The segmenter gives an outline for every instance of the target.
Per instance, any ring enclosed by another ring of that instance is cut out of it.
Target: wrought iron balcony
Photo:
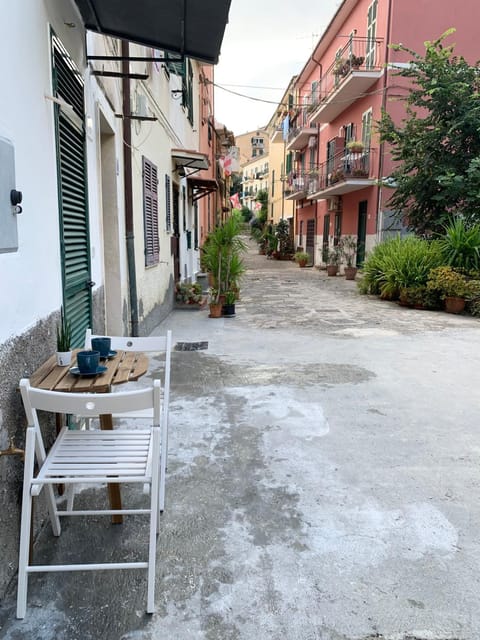
[[[354,153],[346,150],[339,153],[320,165],[318,176],[310,180],[307,198],[314,200],[320,200],[336,195],[340,195],[366,188],[375,184],[375,165],[376,149],[366,149],[360,153]]]
[[[271,134],[270,138],[270,142],[273,143],[282,142],[283,140],[283,124],[281,123],[277,125],[276,125]]]
[[[355,38],[351,37],[347,44],[336,56],[332,63],[326,70],[316,89],[308,96],[310,125],[330,122],[357,100],[359,96],[367,92],[374,83],[382,76],[383,68],[380,52],[381,39]]]
[[[309,143],[310,138],[319,134],[316,126],[310,126],[307,122],[291,129],[289,133],[286,148],[290,151],[302,151]]]

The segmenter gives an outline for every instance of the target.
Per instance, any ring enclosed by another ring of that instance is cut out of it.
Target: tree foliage
[[[395,190],[388,203],[410,230],[419,235],[430,236],[441,231],[452,217],[460,215],[470,223],[480,222],[480,63],[470,66],[464,58],[453,56],[454,46],[445,46],[443,42],[454,30],[446,31],[438,40],[425,42],[425,55],[421,55],[402,45],[393,45],[394,50],[406,52],[411,58],[410,64],[395,74],[410,80],[411,88],[406,97],[406,117],[397,125],[388,113],[383,112],[379,127],[381,140],[391,144],[392,157],[398,164],[390,176],[389,184],[394,186]]]

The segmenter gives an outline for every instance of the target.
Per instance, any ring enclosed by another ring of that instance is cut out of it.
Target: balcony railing
[[[346,45],[337,54],[331,65],[326,69],[317,87],[310,94],[308,98],[308,110],[311,117],[319,106],[328,99],[331,94],[341,87],[347,78],[353,75],[366,76],[372,75],[366,72],[378,72],[382,70],[382,62],[380,58],[380,49],[381,39],[357,38],[351,37]]]
[[[311,196],[325,190],[332,188],[337,185],[339,191],[344,193],[368,186],[364,180],[371,181],[374,177],[374,158],[376,154],[376,149],[366,149],[359,153],[350,152],[346,150],[338,153],[319,166],[318,175],[314,177],[310,176],[308,188],[308,195]]]

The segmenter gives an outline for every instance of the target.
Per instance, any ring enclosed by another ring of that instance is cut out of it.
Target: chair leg
[[[69,483],[66,490],[67,494],[67,510],[69,511],[73,511],[75,492],[75,486],[73,483]]]
[[[23,489],[21,515],[20,542],[18,568],[17,605],[17,618],[21,619],[25,617],[26,611],[28,580],[28,574],[27,569],[29,560],[30,542],[30,537],[32,517],[32,505],[33,499],[31,493],[31,479],[33,479],[35,435],[33,429],[27,429],[25,451],[25,459]]]
[[[152,473],[152,478],[150,502],[150,519],[149,542],[147,582],[147,613],[153,613],[155,608],[154,602],[155,582],[156,556],[157,535],[158,521],[159,516],[158,509],[160,493],[159,490],[160,470],[155,464]],[[154,432],[152,436],[154,438],[153,447],[153,456],[158,458],[159,448],[160,444],[159,439],[159,434]]]
[[[165,495],[166,473],[168,450],[168,428],[166,415],[162,415],[161,451],[160,460],[160,479],[159,496],[158,507],[159,513],[163,513],[165,506]]]

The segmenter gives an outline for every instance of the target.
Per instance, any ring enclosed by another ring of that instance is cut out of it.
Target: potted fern
[[[56,345],[57,349],[56,353],[57,363],[60,366],[68,366],[71,364],[72,356],[71,344],[72,338],[72,334],[71,323],[65,316],[63,308],[61,310],[60,322],[57,324],[56,335]]]

